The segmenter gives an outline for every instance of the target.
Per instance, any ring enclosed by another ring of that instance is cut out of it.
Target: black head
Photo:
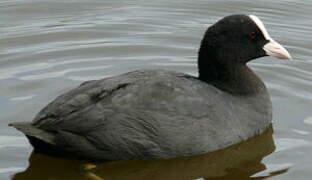
[[[283,59],[290,59],[291,57],[285,48],[271,38],[260,19],[258,17],[251,15],[231,15],[220,20],[210,27],[207,30],[201,43],[198,59],[199,79],[200,79],[214,85],[220,89],[237,94],[247,94],[259,92],[263,89],[264,86],[262,82],[245,64],[251,60],[268,55]]]
[[[290,59],[290,56],[286,50],[269,36],[269,35],[260,19],[255,16],[251,15],[250,16],[244,15],[232,15],[224,18],[220,20],[210,27],[208,28],[202,41],[199,53],[199,61],[217,61],[221,64],[234,63],[244,64],[253,59],[269,55],[285,59]]]

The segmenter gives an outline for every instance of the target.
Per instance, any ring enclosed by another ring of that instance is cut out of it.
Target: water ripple
[[[312,147],[312,142],[302,139],[286,138],[276,138],[275,141],[276,148],[275,152],[279,152],[288,150],[301,147]]]
[[[24,170],[26,168],[20,167],[10,167],[6,168],[0,168],[0,173],[5,173],[16,172]]]
[[[1,148],[14,147],[29,147],[29,144],[26,138],[21,136],[0,136],[0,150]]]

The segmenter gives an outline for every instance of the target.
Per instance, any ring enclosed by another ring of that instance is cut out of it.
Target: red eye
[[[252,33],[248,33],[250,34],[248,35],[250,39],[254,39],[256,37],[256,33],[254,32],[250,32]]]

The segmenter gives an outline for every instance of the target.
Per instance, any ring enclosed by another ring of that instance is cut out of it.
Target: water
[[[307,179],[311,178],[312,148],[312,50],[312,1],[305,0],[271,1],[256,1],[238,0],[229,2],[224,0],[206,1],[202,0],[194,1],[171,0],[109,1],[95,0],[91,1],[75,0],[68,1],[48,0],[8,0],[0,2],[0,155],[0,179],[30,180],[37,179],[89,179],[94,176],[109,179],[242,179],[263,179],[268,176],[272,179],[295,180]],[[7,126],[8,123],[18,121],[30,121],[40,109],[57,96],[80,84],[82,81],[107,77],[142,68],[160,68],[174,70],[196,75],[196,59],[198,46],[206,27],[222,17],[234,13],[255,14],[263,20],[271,36],[285,46],[293,57],[295,61],[285,61],[267,57],[254,61],[250,65],[263,80],[269,89],[273,102],[274,112],[273,137],[272,131],[249,141],[222,151],[192,158],[180,158],[173,160],[164,160],[124,162],[114,162],[103,164],[91,172],[86,172],[80,169],[82,162],[48,157],[41,155],[31,154],[32,149],[23,135],[14,129]]]

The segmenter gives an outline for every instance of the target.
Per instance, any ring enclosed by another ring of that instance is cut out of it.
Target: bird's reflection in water
[[[273,152],[275,148],[272,136],[273,130],[271,128],[261,135],[225,149],[203,155],[164,160],[143,160],[121,161],[117,161],[102,163],[98,163],[96,167],[90,170],[82,169],[84,161],[61,159],[63,158],[56,158],[40,154],[33,153],[29,160],[29,167],[23,172],[15,174],[12,179],[15,180],[40,180],[44,179],[63,180],[86,180],[90,179],[95,180],[138,180],[142,179],[155,180],[176,180],[209,179],[253,179],[251,176],[266,169],[265,165],[261,162],[263,158]],[[285,170],[277,173],[282,173],[288,170]],[[272,176],[276,173],[272,172]],[[255,179],[263,179],[259,177]]]

